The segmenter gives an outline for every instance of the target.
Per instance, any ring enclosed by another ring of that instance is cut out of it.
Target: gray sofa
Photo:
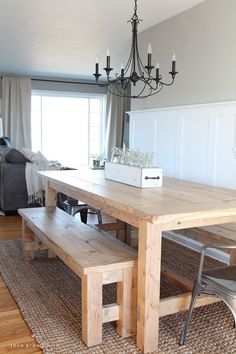
[[[6,213],[4,214],[9,214],[16,211],[20,208],[28,207],[28,198],[25,177],[25,164],[29,161],[20,151],[8,146],[0,146],[0,208]]]

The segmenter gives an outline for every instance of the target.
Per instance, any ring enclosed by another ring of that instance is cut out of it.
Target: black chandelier
[[[173,53],[172,62],[172,67],[170,73],[172,80],[168,83],[164,82],[160,74],[159,63],[156,63],[155,68],[152,64],[152,49],[151,44],[148,45],[147,56],[147,66],[143,65],[139,54],[138,45],[138,24],[143,20],[138,18],[137,11],[137,0],[134,0],[135,4],[134,9],[134,13],[132,17],[128,22],[130,22],[132,27],[132,43],[130,55],[125,67],[122,63],[120,74],[115,73],[115,78],[111,78],[110,74],[113,69],[110,65],[110,49],[107,50],[106,62],[106,66],[104,69],[106,73],[106,83],[99,83],[100,76],[99,69],[99,61],[97,56],[95,67],[95,72],[93,75],[95,76],[96,82],[99,86],[107,86],[109,92],[117,96],[133,98],[145,98],[153,95],[161,91],[164,86],[170,86],[174,83],[175,77],[178,72],[176,70],[176,57]],[[141,83],[140,91],[135,95],[131,95],[131,85],[136,86],[136,83]],[[152,74],[154,68],[155,70],[154,74]],[[115,84],[117,85],[110,85]]]

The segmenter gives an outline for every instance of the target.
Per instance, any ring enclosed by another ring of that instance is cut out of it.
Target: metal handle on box
[[[160,176],[152,177],[145,176],[145,180],[150,180],[148,179],[156,180],[154,179],[159,180],[160,178]]]

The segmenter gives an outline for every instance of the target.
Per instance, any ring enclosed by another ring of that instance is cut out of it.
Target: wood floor
[[[43,353],[36,341],[32,338],[32,334],[22,316],[17,305],[11,295],[2,278],[0,276],[0,354],[14,353],[17,354],[36,354]],[[7,240],[20,239],[21,235],[21,218],[18,216],[0,216],[0,240]],[[97,221],[95,215],[89,215],[88,218],[89,223],[96,223]],[[103,222],[112,222],[111,218],[107,217],[103,215]]]
[[[36,341],[32,337],[32,335],[27,325],[22,317],[18,307],[15,302],[1,277],[0,278],[0,354],[14,353],[21,354],[33,354],[43,353]],[[9,217],[0,216],[0,240],[19,239],[21,232],[21,220],[19,216],[7,216]]]

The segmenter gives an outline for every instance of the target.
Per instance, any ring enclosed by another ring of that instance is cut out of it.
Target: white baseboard
[[[178,234],[174,232],[170,231],[168,232],[164,232],[163,235],[166,238],[184,246],[196,251],[200,252],[200,251],[202,244],[199,242]],[[229,264],[229,254],[226,253],[219,250],[213,249],[215,250],[207,250],[206,254],[215,259],[227,264]]]

